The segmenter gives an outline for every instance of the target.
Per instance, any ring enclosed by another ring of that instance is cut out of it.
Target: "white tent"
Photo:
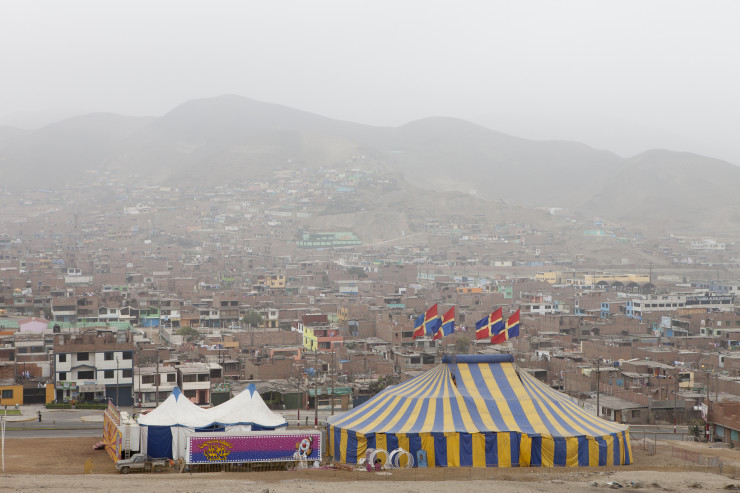
[[[204,409],[194,404],[182,394],[179,388],[175,388],[170,396],[154,410],[138,418],[141,432],[141,452],[154,457],[169,457],[176,459],[185,458],[187,436],[196,431],[212,431],[223,428],[225,432],[234,433],[259,430],[269,430],[286,427],[288,422],[281,416],[271,411],[256,390],[254,384],[250,384],[245,390],[233,398],[213,408]]]
[[[186,435],[192,432],[197,428],[208,428],[214,423],[210,411],[199,407],[193,403],[183,395],[179,388],[175,387],[171,395],[154,410],[137,418],[141,431],[141,452],[154,457],[170,457],[176,459],[185,457]]]
[[[252,383],[247,388],[233,398],[207,411],[211,413],[212,421],[215,425],[224,427],[226,432],[235,433],[247,431],[269,430],[287,427],[287,422],[284,417],[270,410]]]

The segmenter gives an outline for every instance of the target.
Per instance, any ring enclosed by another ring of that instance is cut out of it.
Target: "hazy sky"
[[[2,0],[0,7],[0,122],[27,125],[93,110],[136,115],[161,115],[186,100],[231,93],[366,124],[399,125],[425,116],[442,115],[468,119],[505,133],[531,138],[576,140],[628,156],[655,147],[697,152],[740,163],[740,140],[734,137],[740,126],[740,2],[664,0],[574,1],[485,0],[471,1],[390,0],[134,1],[54,1]]]

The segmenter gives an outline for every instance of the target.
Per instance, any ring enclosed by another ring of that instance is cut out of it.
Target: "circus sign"
[[[196,433],[188,436],[187,447],[187,462],[195,464],[214,463],[245,463],[290,461],[298,459],[307,460],[321,460],[321,432],[260,431],[242,434],[216,433]]]

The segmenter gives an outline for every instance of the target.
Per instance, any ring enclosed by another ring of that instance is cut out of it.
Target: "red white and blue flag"
[[[432,340],[437,340],[443,337],[454,333],[455,327],[455,309],[453,305],[443,316],[441,320],[441,324],[434,336]]]
[[[476,340],[491,338],[497,331],[500,331],[504,328],[502,311],[501,307],[487,316],[477,322],[476,323]]]
[[[519,335],[520,323],[520,310],[518,310],[509,317],[504,328],[497,333],[494,334],[491,340],[492,344],[502,343]]]

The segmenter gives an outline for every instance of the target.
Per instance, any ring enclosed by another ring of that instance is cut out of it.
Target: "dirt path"
[[[445,468],[403,470],[380,474],[329,469],[294,471],[234,472],[181,474],[173,473],[119,475],[105,452],[91,450],[98,438],[53,439],[6,439],[6,475],[0,476],[0,491],[26,491],[65,492],[86,490],[93,491],[148,491],[167,492],[190,491],[249,491],[277,493],[356,492],[398,491],[419,493],[490,492],[492,488],[522,492],[595,490],[609,488],[608,483],[616,481],[627,491],[642,489],[654,491],[695,491],[699,489],[716,491],[740,486],[740,479],[734,479],[735,467],[728,467],[720,475],[718,467],[705,467],[676,456],[675,450],[684,450],[697,455],[717,457],[727,464],[740,463],[740,452],[733,449],[710,448],[706,445],[680,442],[659,442],[654,454],[637,443],[633,445],[634,465],[619,467],[589,468],[522,468],[500,469]],[[91,474],[83,474],[86,461]]]

